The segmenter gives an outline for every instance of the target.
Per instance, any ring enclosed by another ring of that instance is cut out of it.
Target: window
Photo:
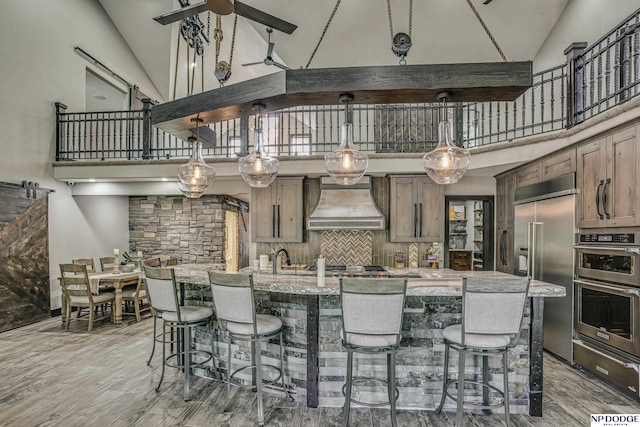
[[[242,143],[241,141],[241,137],[239,136],[229,136],[227,139],[227,151],[228,149],[227,155],[230,157],[235,154],[237,155],[241,150]]]
[[[289,155],[311,155],[311,134],[296,134],[290,136],[289,151]]]

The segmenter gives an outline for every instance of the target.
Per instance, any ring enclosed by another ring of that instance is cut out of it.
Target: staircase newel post
[[[147,98],[142,99],[143,107],[143,122],[142,145],[142,159],[149,159],[150,155],[152,135],[152,125],[151,121],[152,107],[153,103],[151,99]]]
[[[64,147],[62,145],[65,139],[65,129],[61,121],[61,115],[66,113],[68,107],[64,104],[60,102],[55,102],[56,112],[56,161],[61,161],[61,153]]]
[[[566,71],[567,75],[566,96],[567,104],[566,108],[567,118],[566,127],[570,128],[584,121],[585,89],[584,75],[585,71],[584,66],[584,57],[581,55],[587,46],[587,42],[574,42],[565,49],[564,53],[566,57]]]

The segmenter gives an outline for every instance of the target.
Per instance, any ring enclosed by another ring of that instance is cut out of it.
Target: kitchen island
[[[305,271],[286,271],[273,275],[247,268],[243,272],[253,272],[258,311],[281,316],[284,326],[286,371],[291,379],[297,400],[306,401],[307,406],[342,406],[344,399],[341,393],[345,372],[346,354],[341,347],[341,318],[338,277],[327,276],[325,287],[317,287],[315,276]],[[449,270],[417,269],[388,269],[389,276],[409,276],[401,346],[397,359],[397,376],[400,393],[398,408],[435,409],[439,400],[442,386],[444,349],[442,331],[445,327],[460,321],[462,277],[502,278],[510,276],[499,272],[457,272]],[[509,354],[510,374],[511,412],[540,416],[542,409],[542,316],[545,297],[564,297],[564,288],[539,281],[532,281],[520,342]],[[176,279],[184,284],[187,303],[212,305],[207,273],[211,266],[198,264],[176,266]],[[386,362],[383,356],[358,357],[356,364],[359,374],[384,377]],[[361,399],[375,400],[384,395],[384,389],[357,389]],[[243,344],[231,350],[238,363],[249,360],[250,349]],[[497,360],[490,362],[491,383],[502,385],[502,373]],[[216,334],[217,351],[222,353],[222,360],[226,360],[227,338]],[[478,375],[481,371],[481,363],[469,360],[467,374]],[[198,344],[207,348],[210,339],[204,330],[197,334]],[[263,351],[263,357],[268,358],[277,354],[277,346],[270,344]],[[454,409],[455,403],[449,400],[444,409]],[[211,372],[200,372],[208,376]]]

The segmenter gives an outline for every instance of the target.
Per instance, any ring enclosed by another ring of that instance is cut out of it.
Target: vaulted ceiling
[[[413,4],[411,37],[414,44],[407,57],[407,64],[428,64],[474,62],[496,62],[502,60],[466,0],[414,0]],[[339,67],[398,64],[399,58],[392,53],[387,0],[343,0],[340,4],[309,68]],[[172,0],[100,0],[101,4],[131,48],[165,100],[172,100],[179,24],[163,26],[154,21],[153,17],[180,8],[179,2]],[[569,0],[494,0],[484,6],[483,0],[471,0],[473,4],[509,60],[532,60],[553,28]],[[275,45],[273,58],[292,68],[306,67],[336,3],[332,1],[302,0],[243,0],[249,5],[298,25],[297,30],[291,36],[274,30],[271,38]],[[239,16],[237,25],[231,77],[227,85],[277,71],[276,67],[262,64],[244,67],[240,64],[264,60],[267,50],[265,27]],[[401,32],[409,33],[409,0],[391,0],[391,13],[394,33]],[[205,48],[204,91],[219,87],[213,74],[215,51],[213,43]],[[176,84],[176,98],[187,95],[188,65],[182,41]],[[222,16],[223,39],[218,59],[229,61],[234,15]],[[194,80],[194,94],[202,90],[199,64]],[[199,18],[207,26],[208,14],[202,13]],[[211,38],[216,15],[211,15]]]

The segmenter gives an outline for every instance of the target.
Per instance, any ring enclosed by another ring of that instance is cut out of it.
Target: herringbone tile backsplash
[[[320,241],[321,251],[326,260],[326,265],[344,265],[348,266],[363,265],[372,265],[372,245],[373,237],[371,231],[351,230],[332,230],[321,232]]]

